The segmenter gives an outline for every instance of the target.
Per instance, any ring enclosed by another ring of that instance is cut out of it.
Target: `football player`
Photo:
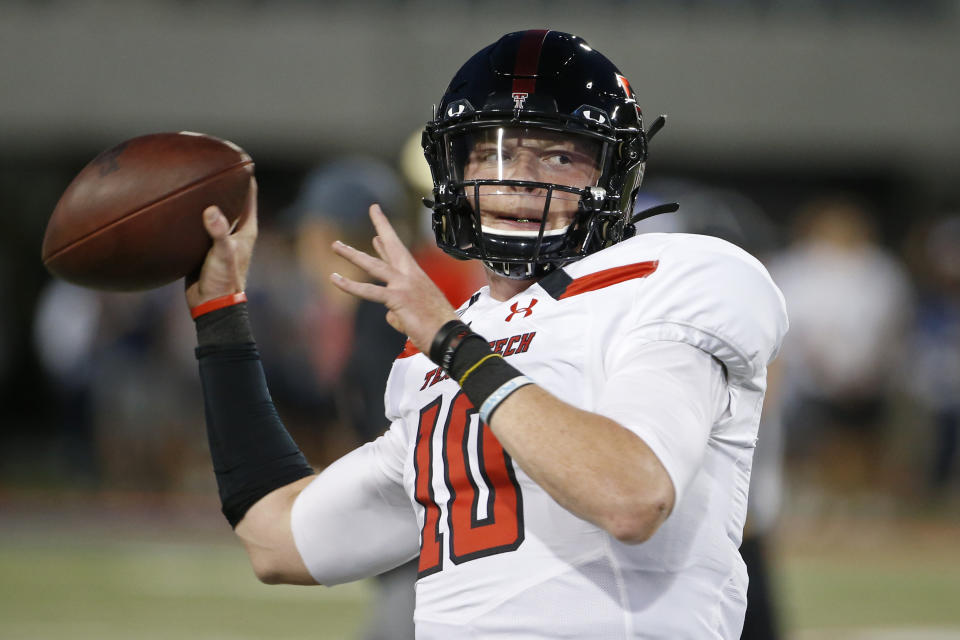
[[[649,138],[662,120],[646,131],[631,85],[612,63],[577,36],[540,30],[510,33],[470,58],[452,80],[422,138],[434,178],[433,223],[438,245],[453,256],[483,261],[489,283],[455,311],[420,269],[377,206],[371,208],[376,256],[336,243],[332,250],[367,272],[376,284],[330,276],[347,293],[385,304],[388,321],[410,338],[391,371],[385,394],[387,433],[315,475],[275,415],[241,294],[256,232],[255,216],[233,235],[215,207],[205,211],[205,224],[214,242],[198,282],[186,292],[196,321],[210,441],[224,513],[247,548],[256,574],[265,582],[331,585],[373,575],[418,557],[415,619],[418,638],[740,638],[748,579],[739,552],[767,369],[788,327],[783,299],[759,261],[718,238],[679,234],[633,235],[633,206],[645,167]]]

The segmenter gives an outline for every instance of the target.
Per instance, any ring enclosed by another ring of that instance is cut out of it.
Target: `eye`
[[[494,145],[489,147],[483,147],[475,149],[471,154],[471,161],[484,164],[497,164],[499,160],[505,162],[510,159],[511,155],[508,150],[504,149],[500,153]]]
[[[544,158],[544,162],[551,167],[563,167],[572,164],[574,160],[571,154],[557,152],[549,154]]]

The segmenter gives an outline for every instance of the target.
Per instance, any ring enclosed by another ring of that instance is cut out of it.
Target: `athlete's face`
[[[475,135],[463,172],[464,180],[487,179],[537,181],[579,188],[596,185],[599,175],[600,143],[589,139],[537,129],[498,128],[485,130]],[[482,185],[480,189],[481,224],[487,229],[534,232],[539,230],[548,190],[540,188],[498,185]],[[579,195],[555,190],[551,196],[546,231],[565,229],[573,220],[578,208]],[[473,191],[468,188],[467,196],[474,208]]]

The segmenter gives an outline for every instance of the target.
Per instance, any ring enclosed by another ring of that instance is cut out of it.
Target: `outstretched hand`
[[[399,238],[379,206],[375,204],[370,207],[369,214],[378,235],[373,240],[373,246],[380,258],[374,257],[338,241],[333,244],[334,252],[365,271],[373,278],[385,284],[360,283],[335,273],[331,275],[331,280],[338,288],[357,297],[384,304],[387,308],[386,319],[391,326],[409,337],[414,346],[424,353],[429,353],[430,342],[444,323],[457,318],[453,308],[442,293],[420,267]]]
[[[252,176],[244,211],[245,221],[235,230],[219,208],[215,206],[207,207],[203,213],[203,225],[214,243],[208,252],[196,281],[187,280],[186,296],[188,305],[192,308],[202,303],[222,296],[240,292],[244,290],[255,241],[258,233],[257,216],[257,184]]]

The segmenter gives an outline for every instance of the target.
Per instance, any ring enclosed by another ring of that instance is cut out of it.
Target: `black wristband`
[[[458,382],[471,367],[485,357],[494,353],[489,344],[484,338],[480,340],[471,340],[463,342],[460,347],[453,355],[452,361],[450,365],[446,370],[449,375]],[[475,336],[483,338],[474,332]]]
[[[220,340],[245,327],[250,335],[246,311],[236,312],[238,305],[200,316],[197,320],[200,345],[196,350],[203,389],[208,439],[223,512],[231,526],[235,527],[253,504],[272,491],[314,473],[281,421],[269,394],[259,354],[253,341],[227,343]],[[214,318],[212,332],[205,336],[201,331],[201,321],[222,312],[228,317]]]
[[[463,340],[453,355],[451,364],[447,371],[452,378],[458,382],[469,372],[461,387],[473,405],[479,410],[487,399],[492,394],[508,381],[522,375],[517,369],[508,363],[501,357],[487,357],[494,353],[485,339],[475,333],[470,334],[482,340]],[[471,371],[481,360],[485,360],[480,365]]]
[[[456,354],[464,342],[473,338],[484,345],[488,345],[485,339],[471,330],[468,325],[459,320],[451,320],[443,325],[434,337],[430,347],[430,351],[428,355],[432,361],[441,366],[449,374]]]
[[[500,356],[494,353],[486,339],[472,331],[466,324],[459,320],[452,320],[442,326],[433,339],[430,349],[430,358],[447,372],[449,376],[461,384],[461,388],[473,405],[479,410],[491,395],[508,382],[522,375],[518,370],[509,364]]]

